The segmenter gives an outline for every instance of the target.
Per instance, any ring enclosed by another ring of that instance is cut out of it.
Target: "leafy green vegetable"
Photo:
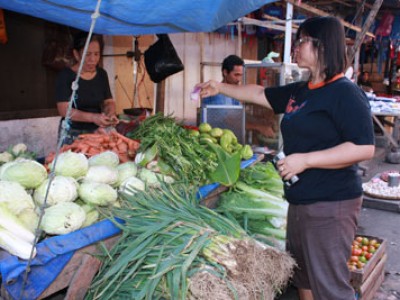
[[[46,206],[50,206],[62,202],[71,202],[77,199],[78,194],[77,190],[79,185],[75,179],[71,177],[59,176],[55,176],[51,182],[50,188],[48,188],[49,183],[50,179],[46,179],[34,192],[34,196],[33,197],[35,201],[39,206],[44,204],[45,198],[47,193]]]
[[[209,146],[217,155],[218,161],[218,165],[215,171],[210,174],[210,178],[214,181],[226,186],[231,186],[238,180],[240,171],[240,154],[241,153],[237,152],[231,155],[229,154],[220,147],[211,143]]]
[[[69,233],[81,228],[81,227],[85,220],[86,216],[84,209],[77,204],[73,202],[62,202],[45,209],[41,224],[41,228],[48,234],[57,235]]]
[[[47,172],[44,166],[37,162],[33,160],[27,159],[20,159],[3,164],[0,170],[0,180],[19,182],[24,188],[30,189],[37,188],[47,177]]]
[[[117,154],[115,152],[111,151],[104,151],[89,158],[88,163],[89,161],[89,166],[97,166],[99,165],[104,166],[117,167],[119,164],[119,158]]]
[[[157,160],[161,160],[164,164],[163,170],[172,170],[165,172],[171,173],[176,179],[198,185],[204,184],[210,182],[208,174],[214,171],[217,166],[217,158],[214,152],[210,149],[200,144],[198,137],[193,135],[172,117],[168,116],[163,116],[160,112],[144,120],[136,130],[126,135],[131,138],[141,140],[140,152],[144,154],[148,149],[153,149],[157,156]],[[165,168],[166,164],[170,168]]]

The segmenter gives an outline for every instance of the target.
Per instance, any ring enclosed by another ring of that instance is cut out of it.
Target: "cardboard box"
[[[351,272],[350,282],[355,290],[356,294],[358,300],[372,300],[375,294],[381,285],[384,279],[385,264],[387,259],[386,250],[387,244],[386,240],[377,237],[369,236],[362,236],[371,239],[375,239],[381,244],[380,246],[371,258],[365,265],[362,269],[358,269]]]

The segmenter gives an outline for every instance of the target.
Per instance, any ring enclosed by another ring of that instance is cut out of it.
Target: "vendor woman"
[[[78,88],[75,95],[70,116],[70,120],[66,125],[66,136],[64,136],[64,144],[71,144],[78,135],[84,133],[90,133],[95,131],[99,128],[103,128],[116,125],[118,122],[115,112],[115,102],[112,97],[107,73],[104,69],[98,66],[100,60],[103,47],[102,35],[92,34],[78,83]],[[66,116],[72,91],[72,83],[76,78],[79,67],[83,58],[83,51],[88,35],[86,32],[80,32],[74,37],[73,46],[73,56],[76,62],[72,66],[64,69],[59,73],[56,82],[56,93],[57,109],[63,120]]]

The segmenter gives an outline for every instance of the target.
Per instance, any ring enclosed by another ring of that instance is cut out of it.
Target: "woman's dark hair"
[[[347,64],[345,36],[344,27],[338,19],[334,17],[327,16],[325,17],[313,17],[306,20],[301,24],[297,32],[296,37],[298,40],[302,34],[302,36],[309,36],[316,39],[313,43],[318,50],[319,60],[321,64],[321,70],[326,76],[325,81],[329,80],[336,75],[344,71]]]
[[[242,66],[244,65],[244,61],[239,57],[235,55],[229,55],[223,60],[222,65],[222,71],[227,69],[228,73],[232,71],[233,70],[235,66]]]
[[[73,49],[79,51],[83,49],[85,45],[88,35],[88,33],[86,32],[81,31],[74,35],[73,42]],[[96,41],[99,43],[100,47],[100,51],[102,52],[104,45],[104,43],[102,35],[96,34],[92,34],[90,41]]]

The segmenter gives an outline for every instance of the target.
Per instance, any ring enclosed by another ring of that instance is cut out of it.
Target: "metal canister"
[[[391,187],[395,187],[399,186],[400,182],[400,173],[389,173],[388,176],[388,186]]]

